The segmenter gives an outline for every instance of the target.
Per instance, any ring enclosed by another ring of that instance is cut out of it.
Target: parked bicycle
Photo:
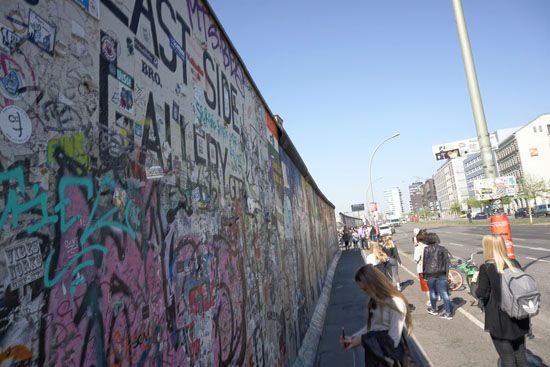
[[[454,291],[461,289],[464,284],[464,279],[466,279],[466,283],[468,287],[468,293],[474,297],[475,297],[475,291],[477,287],[477,278],[476,273],[478,272],[478,268],[473,259],[474,255],[482,253],[480,249],[471,254],[469,258],[465,260],[458,258],[452,259],[448,277],[449,279],[449,290]]]

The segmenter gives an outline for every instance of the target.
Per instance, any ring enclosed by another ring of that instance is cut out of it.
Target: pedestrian
[[[424,250],[426,247],[426,237],[428,233],[426,229],[421,229],[415,228],[413,232],[416,232],[416,234],[413,238],[415,242],[414,255],[414,259],[417,264],[417,270],[421,291],[426,293],[427,299],[427,305],[430,306],[431,304],[428,285],[426,280],[423,275],[423,258]]]
[[[401,291],[401,285],[398,268],[399,270],[399,265],[401,265],[401,261],[398,250],[391,236],[386,236],[384,240],[384,249],[389,258],[388,260],[390,267],[391,271],[391,275],[392,281],[398,291]]]
[[[472,223],[472,214],[470,208],[467,213],[467,216],[469,223]]]
[[[346,251],[348,249],[351,236],[350,230],[347,225],[344,225],[342,232],[342,239],[344,242],[344,246]]]
[[[355,228],[354,226],[352,234],[352,238],[353,248],[358,248],[359,236],[356,226]]]
[[[379,243],[375,241],[371,241],[370,245],[370,249],[371,253],[366,257],[366,263],[374,266],[385,275],[391,280],[391,267],[389,261],[389,257],[385,251],[382,248]]]
[[[478,278],[478,287],[475,294],[485,307],[485,331],[489,332],[493,343],[504,367],[521,366],[529,366],[526,355],[525,336],[530,331],[530,318],[520,319],[512,318],[500,308],[501,294],[501,277],[504,269],[509,268],[513,270],[519,267],[507,257],[505,243],[501,236],[485,235],[482,240],[484,263],[480,266]]]
[[[386,277],[372,265],[368,264],[360,268],[355,275],[356,285],[365,292],[369,297],[367,308],[367,324],[350,337],[340,336],[339,342],[344,349],[349,350],[362,345],[365,351],[365,366],[406,366],[414,364],[403,332],[405,327],[409,332],[412,328],[412,321],[407,299],[401,293],[397,291]]]
[[[443,299],[445,311],[440,316],[445,319],[452,319],[452,307],[448,292],[448,273],[450,262],[450,255],[447,249],[440,245],[440,240],[437,234],[428,232],[426,240],[428,246],[424,249],[423,256],[423,276],[427,280],[430,298],[430,306],[427,312],[433,315],[438,315],[436,308],[437,294]]]
[[[366,235],[367,245],[367,249],[371,249],[369,247],[369,244],[372,239],[371,234],[373,229],[371,225],[369,225],[367,226]]]
[[[359,227],[358,232],[361,249],[365,249],[366,245],[366,229],[365,225],[363,225]]]

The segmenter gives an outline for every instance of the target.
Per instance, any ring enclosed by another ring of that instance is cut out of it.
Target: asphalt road
[[[531,319],[535,338],[528,340],[527,345],[532,352],[542,358],[546,363],[550,362],[550,351],[548,347],[550,339],[550,225],[518,225],[512,224],[512,238],[515,248],[515,252],[517,259],[527,272],[533,276],[537,281],[542,294],[540,314]],[[482,250],[481,240],[484,234],[490,234],[490,226],[488,220],[486,226],[452,226],[429,229],[439,235],[442,243],[455,257],[468,258],[471,253]],[[483,329],[484,316],[479,308],[471,304],[475,300],[465,290],[454,292],[454,295],[466,301],[460,308],[465,320]],[[413,253],[412,236],[414,227],[422,227],[420,222],[406,225],[398,228],[394,236],[400,252],[411,258]],[[406,267],[415,274],[416,270],[413,262],[407,262]],[[475,255],[473,260],[480,265],[483,261],[482,255]]]

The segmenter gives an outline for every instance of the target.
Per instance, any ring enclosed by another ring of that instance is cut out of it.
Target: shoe
[[[427,309],[427,312],[432,315],[438,315],[438,313],[435,309],[434,311],[431,307]]]
[[[448,320],[452,320],[453,318],[451,314],[444,312],[445,313],[441,314],[441,318],[447,319]]]

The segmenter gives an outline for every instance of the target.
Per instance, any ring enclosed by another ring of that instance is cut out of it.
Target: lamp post
[[[373,203],[374,201],[374,186],[372,178],[372,167],[373,159],[376,153],[381,146],[386,142],[390,140],[399,136],[401,134],[398,132],[385,139],[379,144],[378,145],[373,152],[370,159],[369,170],[369,178],[371,193],[371,197]]]
[[[492,150],[490,142],[489,135],[479,88],[471,49],[466,25],[463,12],[461,0],[452,0],[455,17],[466,75],[478,138],[480,149],[480,154],[484,169],[485,178],[490,179],[496,178],[496,169],[492,154]],[[515,256],[509,221],[506,215],[502,213],[493,213],[491,217],[491,231],[493,235],[502,235],[505,240],[508,258],[515,259]],[[500,205],[501,201],[497,198],[492,204]]]

